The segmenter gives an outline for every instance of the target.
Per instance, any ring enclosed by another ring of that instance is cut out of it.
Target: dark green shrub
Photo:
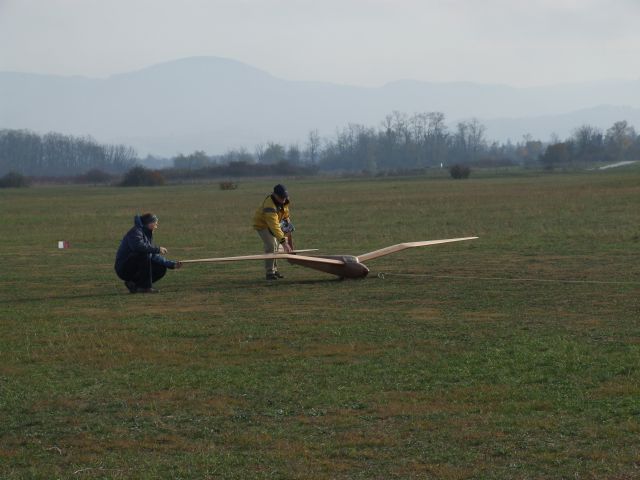
[[[469,177],[471,170],[468,166],[457,164],[449,168],[450,176],[454,179],[465,179]]]
[[[3,176],[0,180],[0,188],[22,188],[27,187],[31,184],[29,178],[19,173],[15,172],[10,172]]]
[[[165,184],[165,180],[160,172],[152,170],[139,166],[131,169],[126,173],[120,185],[125,187],[136,186],[160,186]]]

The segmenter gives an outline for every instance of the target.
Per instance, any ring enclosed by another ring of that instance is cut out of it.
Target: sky
[[[322,81],[363,86],[378,86],[401,79],[441,82],[463,81],[524,86],[640,78],[640,0],[206,0],[0,0],[0,70],[94,77],[105,77],[176,59],[200,55],[230,58],[252,65],[283,79]]]

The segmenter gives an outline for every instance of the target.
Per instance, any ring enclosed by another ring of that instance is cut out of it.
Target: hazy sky
[[[640,79],[640,0],[207,0],[0,0],[0,70],[101,77],[183,57],[207,55],[231,58],[253,65],[281,78],[376,86],[399,79],[434,81],[467,81],[508,84],[522,86],[619,78]]]

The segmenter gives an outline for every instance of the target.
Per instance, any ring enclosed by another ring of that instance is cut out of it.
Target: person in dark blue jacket
[[[166,274],[167,269],[181,268],[181,262],[169,260],[161,255],[166,255],[167,249],[163,247],[156,247],[152,242],[153,231],[158,228],[158,217],[150,212],[134,217],[134,225],[123,238],[116,255],[115,270],[119,278],[124,280],[125,285],[131,293],[155,293],[159,292],[153,287],[153,283],[159,280]]]

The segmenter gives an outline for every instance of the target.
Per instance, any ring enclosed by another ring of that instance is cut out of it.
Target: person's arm
[[[137,229],[132,232],[126,237],[129,248],[133,251],[140,253],[144,253],[159,254],[161,251],[160,247],[156,247],[149,243],[144,235],[142,231]]]
[[[290,222],[290,218],[289,203],[288,203],[283,206],[284,213],[283,214],[283,219],[287,221],[288,222]]]
[[[153,254],[151,257],[151,261],[155,263],[157,263],[166,267],[170,269],[174,269],[179,268],[182,266],[181,262],[177,261],[170,260],[158,254]]]
[[[286,253],[293,251],[287,240],[287,236],[282,230],[279,222],[277,213],[274,208],[266,207],[263,210],[263,216],[271,233],[275,236],[278,242],[283,248]]]
[[[278,220],[278,216],[276,210],[270,207],[264,207],[263,210],[263,217],[271,233],[275,236],[277,240],[280,244],[284,244],[286,241],[286,236],[282,230],[280,224]]]
[[[284,205],[284,213],[283,218],[289,225],[290,230],[287,232],[285,232],[286,242],[284,245],[285,251],[288,253],[294,249],[293,239],[292,237],[292,233],[294,229],[291,223],[290,218],[289,203]]]

